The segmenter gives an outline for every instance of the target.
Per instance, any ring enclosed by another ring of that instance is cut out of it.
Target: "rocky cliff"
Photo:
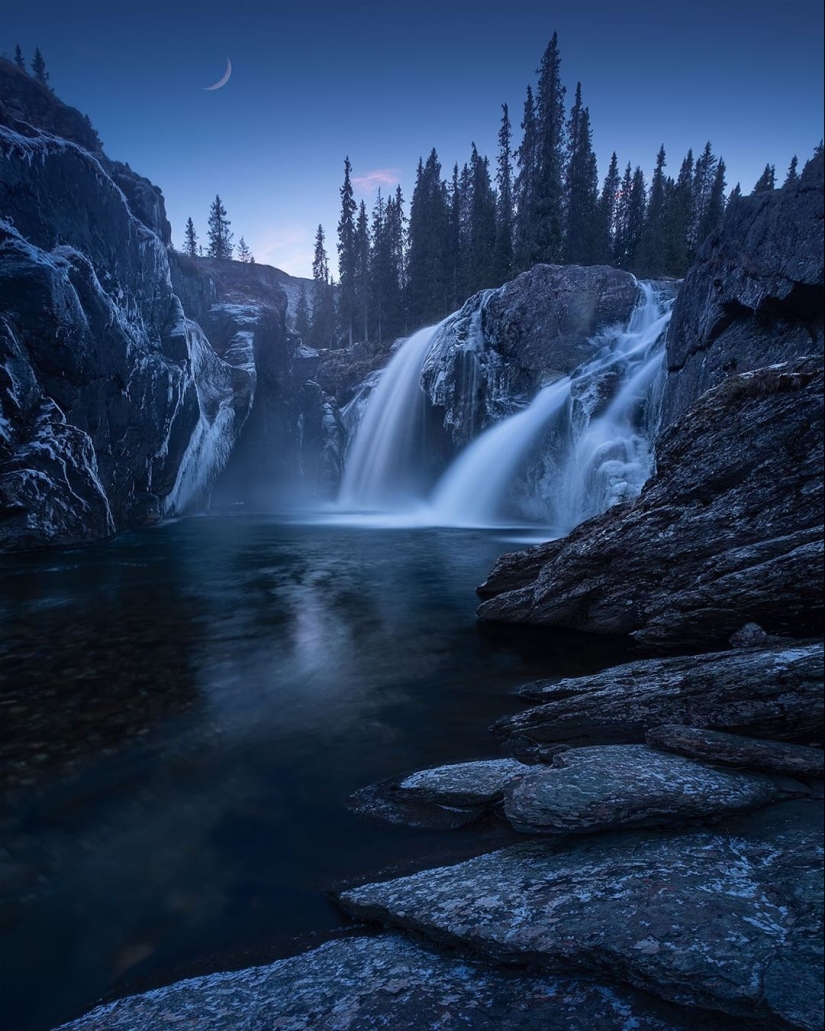
[[[273,456],[270,465],[256,467],[256,485],[273,471],[284,471],[272,490],[302,482],[325,459],[335,464],[335,442],[328,448],[323,433],[336,434],[336,414],[317,387],[307,386],[313,363],[287,328],[283,273],[263,267],[181,260],[170,249],[170,231],[160,190],[122,164],[108,161],[88,120],[8,62],[0,61],[0,422],[0,547],[20,548],[103,538],[123,527],[147,524],[200,503],[224,467],[252,413],[244,447]],[[250,484],[242,476],[226,487],[231,500],[245,500]],[[253,439],[256,425],[265,441]]]
[[[679,295],[668,336],[668,372],[664,402],[664,428],[656,446],[656,472],[636,501],[581,525],[566,538],[502,558],[479,592],[488,598],[478,611],[482,619],[561,626],[605,634],[631,634],[645,643],[661,645],[719,643],[750,619],[778,633],[821,632],[823,449],[822,395],[823,167],[821,155],[809,163],[798,186],[741,200],[732,205],[718,234],[706,242]]]

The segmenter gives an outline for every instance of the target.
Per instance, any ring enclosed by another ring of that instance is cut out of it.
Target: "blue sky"
[[[257,258],[299,275],[309,275],[315,227],[323,222],[333,257],[344,155],[351,157],[360,195],[373,207],[376,183],[401,184],[409,201],[418,157],[435,146],[446,170],[468,158],[472,141],[494,159],[501,102],[508,102],[514,123],[519,123],[525,92],[552,32],[558,30],[564,81],[571,96],[579,79],[591,113],[601,178],[612,150],[649,171],[662,142],[674,175],[688,147],[701,148],[708,139],[727,162],[729,186],[740,180],[747,193],[768,161],[782,174],[794,152],[804,161],[823,134],[823,14],[821,0],[650,2],[513,3],[490,6],[469,2],[397,4],[217,0],[73,0],[1,0],[0,50],[42,48],[56,93],[91,116],[111,157],[125,161],[162,187],[178,245],[190,213],[203,236],[211,198],[220,192],[237,238],[243,234]],[[202,89],[220,77],[230,56],[234,73],[225,88],[211,92]]]

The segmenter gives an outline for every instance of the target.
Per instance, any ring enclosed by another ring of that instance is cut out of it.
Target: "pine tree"
[[[18,43],[15,48],[14,61],[17,67],[22,71],[26,72],[26,67],[22,49]]]
[[[319,224],[316,233],[314,255],[312,268],[314,285],[313,296],[313,308],[311,328],[311,338],[313,346],[330,349],[334,344],[335,330],[335,308],[334,287],[330,277],[329,265],[325,245],[325,235],[323,226]]]
[[[496,200],[492,188],[489,172],[489,163],[487,158],[482,158],[473,143],[470,164],[471,187],[470,206],[468,269],[469,273],[469,294],[473,294],[480,290],[495,285],[495,274],[493,264],[495,249],[496,217]]]
[[[629,162],[622,180],[619,207],[616,258],[618,266],[633,271],[637,268],[639,246],[644,232],[646,205],[646,186],[642,170],[638,165],[632,173]]]
[[[568,124],[568,156],[565,186],[566,194],[566,224],[564,254],[566,262],[586,265],[598,262],[599,242],[598,180],[595,156],[593,152],[589,111],[582,103],[581,83],[576,88],[575,99]]]
[[[597,255],[600,262],[608,263],[614,259],[615,251],[615,239],[617,228],[619,190],[621,181],[618,169],[618,158],[614,150],[609,166],[599,201],[597,236]]]
[[[769,190],[774,190],[776,187],[776,177],[775,166],[770,164],[766,164],[764,171],[755,185],[753,192],[756,193]]]
[[[298,300],[296,305],[295,326],[295,331],[303,343],[310,340],[310,316],[305,284],[301,283]]]
[[[718,160],[713,153],[711,143],[707,142],[694,167],[693,194],[693,206],[688,238],[688,255],[691,260],[708,234],[710,224],[714,225],[713,216],[708,213],[717,173]]]
[[[797,155],[794,155],[791,160],[783,186],[784,187],[795,184],[799,181],[798,166],[798,159]]]
[[[639,270],[641,274],[649,276],[660,275],[665,272],[665,221],[668,185],[664,170],[666,166],[666,153],[663,144],[657,155],[655,168],[652,180],[643,236],[640,246],[639,259]]]
[[[33,75],[38,82],[47,85],[49,81],[49,75],[46,69],[45,61],[39,49],[36,47],[31,67]]]
[[[215,200],[211,206],[208,221],[208,238],[209,242],[208,253],[209,257],[221,260],[228,260],[232,258],[233,250],[232,240],[234,235],[228,230],[231,223],[227,218],[227,212],[217,194]]]
[[[716,163],[713,181],[702,217],[698,239],[699,246],[709,236],[716,232],[721,224],[725,210],[726,168],[724,161],[720,158]]]
[[[693,198],[694,160],[692,150],[689,150],[681,165],[678,177],[669,195],[666,207],[665,224],[665,269],[671,276],[682,277],[686,273],[689,263],[688,241],[694,207]]]
[[[441,177],[441,166],[436,152],[433,148],[426,162],[419,161],[410,212],[409,231],[408,284],[409,316],[414,325],[425,325],[439,320],[448,313],[450,297],[450,261],[449,254],[450,220],[446,186]]]
[[[239,241],[237,252],[237,260],[243,263],[254,263],[254,258],[251,251],[242,236]]]
[[[497,204],[496,245],[493,264],[494,280],[497,284],[505,282],[511,278],[514,272],[513,228],[514,208],[512,166],[512,133],[508,105],[503,103],[501,123],[498,136],[499,150],[496,175],[496,182],[498,190]],[[456,165],[453,182],[455,188],[457,169]]]
[[[737,182],[737,183],[729,195],[727,202],[727,206],[730,206],[734,201],[738,201],[742,196],[741,184]]]
[[[354,316],[363,340],[369,342],[370,298],[370,239],[369,222],[365,202],[362,200],[359,208],[355,231],[354,305],[355,309]]]
[[[340,280],[338,309],[342,330],[351,346],[353,339],[353,326],[355,310],[355,268],[356,264],[355,241],[355,216],[357,208],[351,183],[351,162],[346,156],[344,168],[344,182],[340,189],[341,205],[341,214],[338,226],[339,281]]]
[[[460,176],[458,162],[454,166],[449,195],[449,212],[450,224],[448,249],[450,274],[450,301],[449,306],[453,311],[460,307],[465,296],[464,243],[464,219],[465,203],[463,181],[468,178],[469,173],[465,164],[465,176]]]
[[[524,271],[531,267],[534,262],[533,256],[536,252],[535,233],[535,187],[537,175],[538,143],[535,105],[532,88],[528,85],[521,128],[523,132],[522,141],[517,153],[518,173],[515,184],[515,203],[516,208],[514,232],[514,261],[517,270]]]
[[[387,282],[389,270],[388,236],[385,221],[385,206],[380,188],[379,187],[372,217],[370,265],[370,294],[372,301],[372,323],[376,339],[381,343],[384,339],[384,320],[388,293]]]
[[[192,258],[198,255],[198,237],[191,215],[187,221],[185,231],[185,238],[184,253]]]
[[[536,180],[534,191],[535,244],[533,261],[553,263],[561,259],[563,246],[564,214],[564,147],[565,121],[564,97],[566,91],[560,81],[560,61],[557,36],[555,32],[543,56],[539,71],[536,105],[537,144]]]

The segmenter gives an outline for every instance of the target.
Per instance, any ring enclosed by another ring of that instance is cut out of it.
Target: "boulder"
[[[605,266],[575,266],[538,265],[498,289],[477,293],[456,313],[445,320],[437,332],[421,373],[421,385],[440,417],[454,452],[462,448],[489,426],[514,413],[526,401],[533,398],[542,384],[570,372],[598,351],[597,334],[602,330],[627,321],[640,296],[637,282],[631,274]]]
[[[494,730],[507,737],[525,737],[540,742],[591,740],[596,736],[632,742],[641,741],[649,728],[666,722],[793,741],[821,742],[825,706],[823,702],[823,644],[815,641],[757,650],[752,649],[659,659],[646,659],[620,665],[591,676],[530,683],[519,690],[522,697],[544,702],[536,707],[496,722]]]
[[[822,777],[825,770],[825,754],[822,749],[725,733],[701,728],[670,724],[653,728],[646,734],[646,742],[653,748],[719,765],[753,769],[774,773],[805,777]]]
[[[332,941],[312,951],[264,966],[194,978],[98,1007],[85,1016],[62,1026],[64,1031],[157,1031],[161,1028],[184,1026],[201,1031],[380,1031],[391,1030],[440,1031],[449,1027],[494,1031],[620,1031],[631,1026],[639,1031],[667,1031],[690,1026],[669,1008],[660,1017],[650,1012],[650,1000],[632,990],[612,988],[567,977],[532,976],[493,969],[479,963],[446,956],[394,934]]]
[[[770,634],[812,635],[821,632],[823,561],[823,367],[818,357],[775,365],[731,378],[707,393],[657,440],[656,473],[636,500],[578,526],[567,538],[501,559],[480,591],[489,598],[478,608],[481,620],[557,626],[603,634],[628,634],[648,645],[701,647],[724,642],[746,622],[756,622]]]
[[[506,787],[504,813],[517,832],[536,834],[588,833],[625,826],[666,824],[758,808],[781,796],[771,779],[755,774],[724,772],[680,756],[666,755],[644,745],[616,745],[570,749],[554,757],[552,766],[538,766]]]
[[[822,853],[821,804],[806,802],[771,807],[777,811],[794,805],[814,810],[806,820],[793,813],[793,826],[752,835],[681,832],[655,837],[637,834],[598,837],[562,850],[545,842],[519,845],[451,866],[345,891],[339,901],[352,916],[410,929],[438,943],[464,947],[497,962],[526,965],[539,970],[581,970],[592,976],[619,979],[682,1005],[769,1021],[769,1026],[814,1029],[822,1027]],[[693,1026],[707,1026],[701,1012]]]
[[[433,768],[412,774],[399,782],[399,791],[413,798],[445,805],[491,805],[501,799],[508,784],[529,771],[529,767],[513,759],[500,759],[462,763]]]

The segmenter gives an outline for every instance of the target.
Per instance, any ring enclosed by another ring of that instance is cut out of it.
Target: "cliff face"
[[[200,503],[226,465],[257,398],[262,408],[284,395],[289,400],[256,422],[269,420],[266,444],[274,447],[271,465],[254,469],[258,481],[277,469],[285,474],[274,485],[286,490],[287,472],[301,482],[327,442],[315,440],[303,462],[302,422],[326,423],[334,437],[335,412],[326,413],[324,395],[303,388],[312,370],[296,338],[287,330],[283,273],[264,267],[196,260],[186,263],[168,249],[170,232],[160,191],[126,166],[108,161],[88,120],[5,61],[0,64],[0,405],[0,547],[28,547],[104,538],[119,528],[149,523]],[[244,500],[241,485],[237,484],[231,499]]]
[[[579,526],[568,537],[503,557],[478,592],[489,598],[478,611],[482,619],[560,626],[604,634],[631,634],[645,643],[661,645],[721,643],[748,620],[780,634],[821,631],[823,556],[823,412],[822,408],[823,240],[823,166],[821,156],[809,164],[798,187],[742,200],[732,206],[718,235],[706,242],[680,293],[669,330],[664,428],[656,444],[656,471],[637,500]]]

